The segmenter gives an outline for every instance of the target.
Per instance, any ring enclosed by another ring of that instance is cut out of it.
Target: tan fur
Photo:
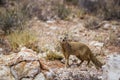
[[[84,60],[88,61],[87,66],[91,60],[95,65],[97,67],[101,68],[102,67],[102,63],[95,57],[91,51],[88,46],[82,43],[77,42],[73,42],[64,40],[61,42],[60,42],[64,56],[66,60],[65,64],[67,68],[69,65],[69,59],[70,55],[74,55],[79,59],[81,60],[80,66],[83,62],[84,61],[86,61]]]

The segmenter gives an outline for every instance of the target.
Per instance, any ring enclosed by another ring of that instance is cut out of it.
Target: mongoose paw
[[[70,66],[71,65],[66,65],[65,68],[69,68]]]

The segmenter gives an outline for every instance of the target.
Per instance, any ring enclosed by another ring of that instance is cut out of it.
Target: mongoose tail
[[[102,68],[102,64],[103,65],[93,54],[90,54],[90,58],[93,63],[94,63],[96,67]]]

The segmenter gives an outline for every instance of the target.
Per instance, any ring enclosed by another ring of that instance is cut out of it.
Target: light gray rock
[[[4,51],[2,50],[4,49],[0,48],[0,52]]]
[[[50,28],[51,30],[55,30],[59,27],[55,26],[51,26]]]
[[[35,80],[46,80],[46,79],[43,73],[39,73],[34,79]]]
[[[103,29],[107,30],[111,28],[112,25],[108,23],[104,25],[103,28]]]
[[[50,71],[45,73],[45,76],[47,80],[53,80],[55,76],[55,74],[51,69]]]
[[[24,78],[21,80],[33,80],[33,78]]]
[[[103,80],[120,80],[120,55],[118,54],[111,54],[113,55],[109,55],[107,58],[106,63],[103,67]]]

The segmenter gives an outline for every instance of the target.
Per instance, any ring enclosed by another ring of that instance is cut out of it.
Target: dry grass
[[[19,48],[17,47],[24,46],[31,46],[31,47],[35,45],[32,43],[34,43],[37,41],[37,37],[35,36],[36,35],[28,31],[24,31],[18,32],[20,31],[14,31],[16,32],[9,34],[11,35],[7,35],[9,36],[7,37],[9,41],[13,51],[17,50]],[[33,44],[34,45],[30,45],[32,44]],[[28,48],[29,48],[30,47],[28,47]]]
[[[63,55],[60,53],[59,53],[52,51],[48,51],[47,56],[46,54],[46,59],[49,60],[59,60],[63,59]]]

